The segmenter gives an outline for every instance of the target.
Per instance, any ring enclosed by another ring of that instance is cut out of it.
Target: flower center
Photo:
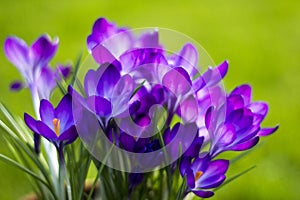
[[[53,121],[54,130],[56,135],[59,136],[60,134],[60,120],[56,118],[54,118]]]
[[[199,172],[196,172],[194,179],[195,177],[195,181],[199,180],[199,179],[203,174],[203,172],[201,171],[197,171]]]

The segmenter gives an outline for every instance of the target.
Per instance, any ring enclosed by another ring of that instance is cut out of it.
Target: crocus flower
[[[191,161],[191,159],[185,156],[181,161],[180,168],[180,172],[183,177],[185,176],[187,181],[187,188],[188,186],[187,192],[191,191],[198,196],[204,198],[212,197],[215,193],[208,189],[216,188],[221,185],[226,178],[225,174],[228,168],[229,164],[229,160],[214,160],[212,161],[210,155],[203,155],[205,156],[198,157]]]
[[[36,120],[26,113],[24,115],[24,119],[27,126],[35,133],[40,135],[48,140],[54,144],[56,148],[61,149],[65,145],[72,143],[78,136],[76,128],[74,124],[72,110],[72,101],[71,97],[68,93],[61,100],[56,108],[53,107],[51,103],[47,100],[43,99],[40,106],[40,112],[41,120]]]
[[[240,151],[249,149],[258,143],[260,137],[270,135],[278,129],[278,125],[272,128],[261,128],[261,123],[266,116],[268,111],[268,105],[263,102],[251,102],[251,87],[248,85],[241,85],[232,91],[228,96],[226,100],[226,105],[224,105],[219,109],[215,111],[212,106],[208,111],[205,118],[206,122],[206,126],[210,134],[211,144],[210,152],[213,157],[220,153],[227,150]]]
[[[47,66],[49,62],[55,54],[58,45],[58,41],[56,38],[53,42],[46,36],[44,35],[39,38],[29,47],[27,46],[26,42],[19,38],[15,37],[8,37],[5,42],[4,49],[6,56],[9,60],[12,63],[16,66],[28,84],[31,85],[36,79],[39,75],[41,69]]]

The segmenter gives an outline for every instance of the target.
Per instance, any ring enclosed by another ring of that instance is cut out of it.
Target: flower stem
[[[58,151],[59,163],[59,175],[61,190],[62,199],[65,199],[65,191],[64,180],[66,181],[66,185],[68,200],[72,200],[72,197],[71,186],[70,182],[66,165],[63,153],[63,145],[59,145],[61,146],[56,150]]]

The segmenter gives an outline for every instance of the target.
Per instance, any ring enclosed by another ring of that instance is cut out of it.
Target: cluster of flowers
[[[169,54],[167,50],[160,44],[158,31],[147,32],[136,37],[130,29],[120,28],[101,17],[95,23],[91,33],[87,39],[88,50],[100,67],[96,70],[90,69],[85,76],[84,83],[84,95],[69,85],[68,92],[62,99],[55,109],[49,101],[50,93],[59,81],[70,74],[70,68],[59,67],[57,72],[52,72],[48,65],[56,50],[58,44],[57,40],[52,41],[45,36],[40,37],[31,47],[27,47],[26,43],[15,37],[8,38],[5,43],[5,52],[8,59],[19,69],[34,97],[40,100],[38,121],[26,113],[24,117],[27,125],[35,134],[45,138],[55,145],[58,152],[62,153],[65,145],[72,143],[78,136],[72,105],[73,101],[79,102],[82,108],[95,115],[102,130],[110,141],[119,148],[135,153],[147,153],[156,151],[168,145],[172,146],[168,156],[180,159],[180,162],[170,163],[173,171],[179,170],[182,178],[186,180],[185,194],[192,192],[200,197],[206,198],[214,195],[212,189],[221,185],[226,178],[225,174],[229,166],[229,160],[219,159],[219,154],[226,151],[242,151],[250,149],[258,143],[260,137],[269,135],[276,131],[278,126],[271,128],[262,128],[261,124],[268,112],[268,107],[265,102],[251,102],[251,87],[247,85],[241,85],[228,94],[222,89],[221,82],[227,72],[229,62],[225,61],[214,68],[210,68],[204,73],[198,72],[198,52],[192,44],[185,44],[178,53]],[[159,106],[167,111],[163,125],[157,130],[158,134],[145,135],[154,121],[153,106]],[[143,181],[143,174],[131,173],[128,186],[132,189]],[[183,136],[179,136],[181,126],[185,130]],[[132,127],[132,122],[139,127],[139,131]],[[129,121],[123,120],[130,116]]]

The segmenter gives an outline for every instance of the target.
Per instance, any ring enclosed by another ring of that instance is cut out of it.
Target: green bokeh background
[[[280,123],[280,129],[273,135],[263,140],[265,143],[232,167],[229,173],[239,171],[256,164],[256,168],[239,179],[219,190],[213,199],[300,199],[300,135],[298,130],[300,115],[300,1],[294,0],[257,0],[247,1],[231,0],[223,1],[219,0],[211,1],[198,0],[186,1],[179,0],[167,1],[140,1],[134,0],[120,1],[92,1],[88,0],[60,1],[56,0],[48,1],[27,1],[17,0],[5,1],[1,0],[0,5],[0,43],[2,47],[6,37],[11,34],[19,36],[29,43],[33,42],[40,34],[48,33],[52,36],[60,36],[60,46],[52,63],[60,62],[65,63],[75,59],[81,51],[86,51],[86,37],[90,32],[93,22],[99,17],[103,16],[123,26],[129,26],[134,28],[149,27],[163,27],[173,29],[186,34],[201,43],[217,64],[225,59],[229,59],[230,65],[229,72],[225,79],[225,86],[229,90],[242,83],[250,83],[253,87],[255,100],[263,100],[269,102],[270,110],[264,125],[269,126]],[[2,50],[0,54],[0,101],[5,102],[13,112],[21,116],[25,111],[33,114],[33,109],[28,91],[24,90],[18,93],[11,93],[8,89],[10,82],[20,76],[16,69],[6,59]],[[31,191],[29,182],[21,172],[5,164],[0,163],[0,200],[17,199]],[[0,152],[10,156],[4,142],[0,140]]]

